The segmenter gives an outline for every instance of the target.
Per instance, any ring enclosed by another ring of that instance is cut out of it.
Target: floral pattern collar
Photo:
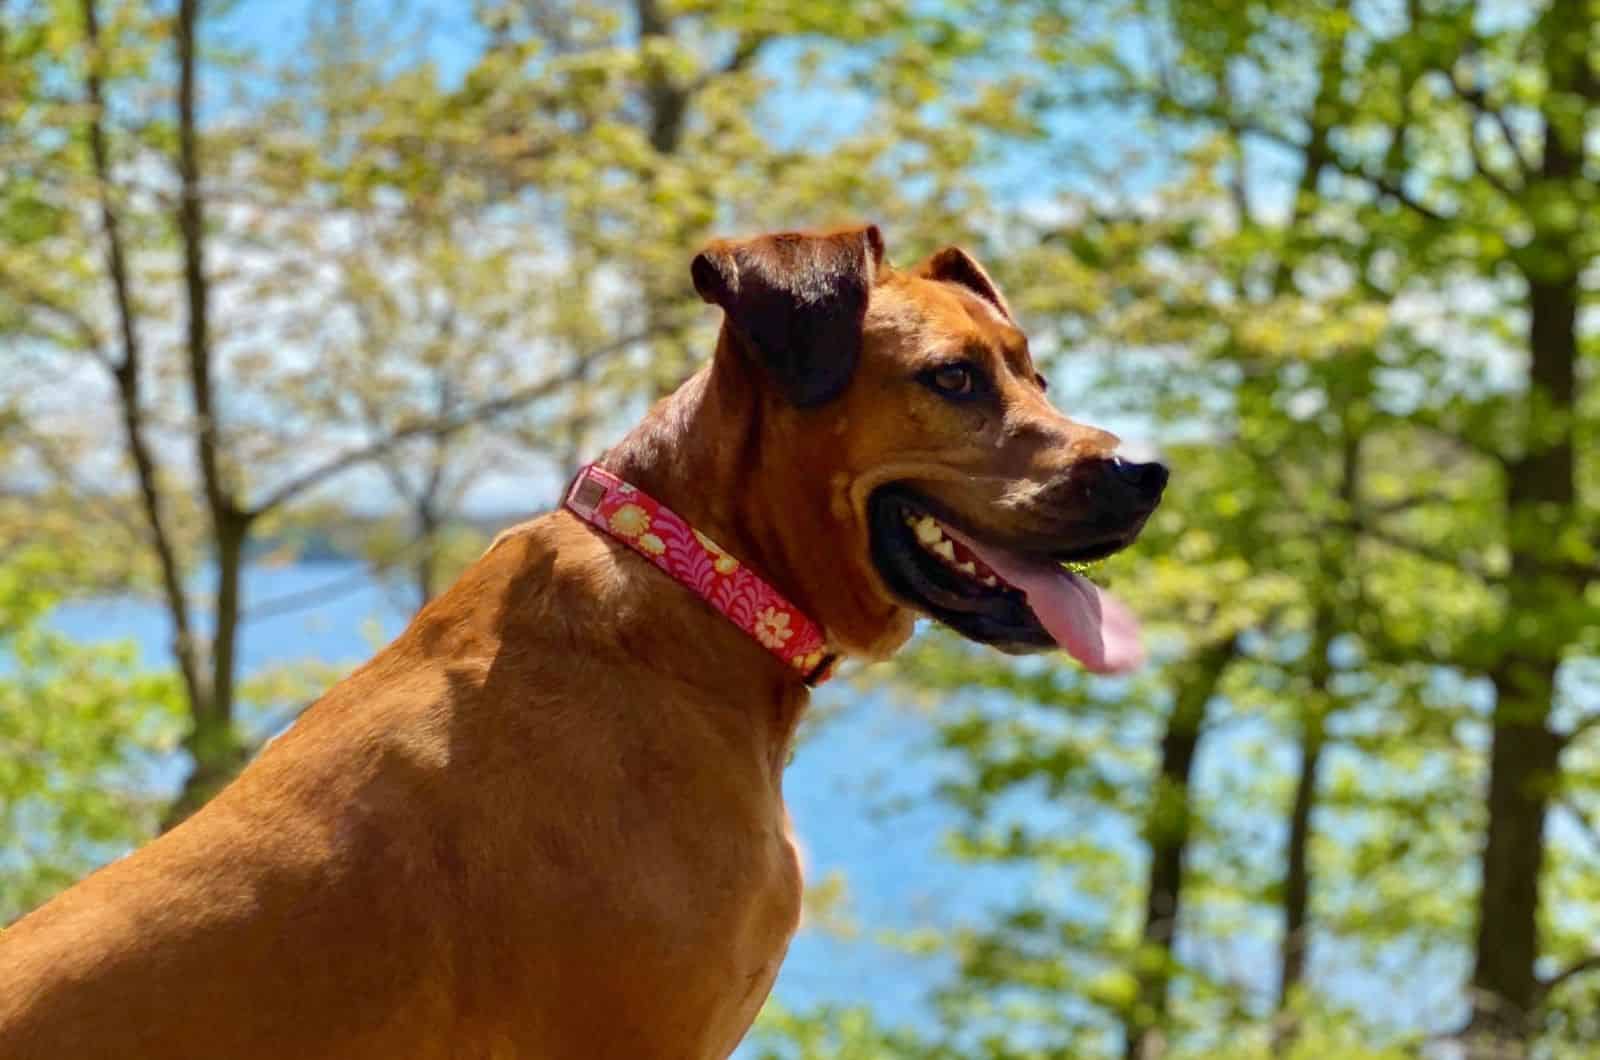
[[[585,521],[633,549],[677,581],[684,584],[795,671],[811,687],[831,678],[838,655],[829,651],[821,627],[790,603],[771,585],[666,506],[593,463],[581,470],[567,494],[565,506]]]

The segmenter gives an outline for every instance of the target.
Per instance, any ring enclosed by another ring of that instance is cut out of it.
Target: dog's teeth
[[[944,559],[952,563],[954,562],[954,550],[953,543],[948,540],[940,540],[932,546],[932,551]]]
[[[930,517],[924,516],[913,525],[918,541],[927,546],[935,546],[943,540],[944,535],[937,522]]]
[[[972,576],[976,576],[976,566],[971,562],[964,562],[957,565],[957,569],[964,573]]]
[[[992,576],[985,576],[980,579],[982,585],[989,587],[996,587],[998,583],[996,578]]]

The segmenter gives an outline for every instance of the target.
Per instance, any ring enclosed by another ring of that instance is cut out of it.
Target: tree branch
[[[1588,955],[1575,961],[1560,971],[1547,978],[1541,979],[1538,984],[1537,999],[1542,1002],[1559,987],[1572,979],[1600,968],[1600,953]]]
[[[136,541],[146,539],[150,531],[142,510],[135,519],[117,503],[121,498],[79,478],[68,455],[60,451],[48,431],[40,432],[27,429],[14,432],[15,445],[27,452],[58,481],[66,485],[71,492],[74,504],[79,506],[87,513],[116,525]]]
[[[1302,152],[1307,148],[1306,142],[1287,131],[1262,124],[1225,106],[1191,102],[1179,98],[1176,88],[1168,82],[1156,86],[1135,85],[1119,88],[1053,93],[1047,98],[1056,106],[1093,105],[1139,101],[1187,120],[1220,126],[1237,136],[1252,136]],[[1453,219],[1411,195],[1399,183],[1397,174],[1389,172],[1375,174],[1330,151],[1325,163],[1344,175],[1370,185],[1431,222],[1449,222]]]
[[[1466,130],[1466,134],[1475,170],[1483,179],[1508,199],[1516,199],[1520,192],[1498,175],[1489,165],[1481,147],[1477,130],[1478,123],[1476,117],[1469,117]]]
[[[740,72],[751,64],[768,42],[774,39],[772,34],[756,31],[740,35],[727,59],[713,69],[704,73],[694,80],[689,89],[689,95],[696,94],[714,82],[717,77],[727,76]]]
[[[1557,805],[1566,810],[1595,853],[1600,856],[1600,832],[1590,820],[1574,802],[1568,797],[1558,799]],[[1563,737],[1563,742],[1572,734],[1568,733],[1568,737]]]
[[[309,588],[283,593],[258,602],[242,611],[240,620],[243,625],[284,616],[346,596],[372,587],[375,580],[409,559],[411,554],[424,543],[419,540],[414,540],[383,561],[364,564],[360,572],[342,576]]]
[[[1324,162],[1344,175],[1368,184],[1430,222],[1440,223],[1447,222],[1452,219],[1407,193],[1392,175],[1368,173],[1358,165],[1330,151],[1325,158]],[[1240,123],[1229,126],[1237,133],[1259,136],[1287,146],[1303,150],[1305,146],[1293,137],[1259,126]]]
[[[1413,413],[1408,417],[1379,413],[1378,422],[1395,427],[1419,431],[1428,435],[1463,454],[1487,460],[1496,465],[1505,466],[1505,454],[1479,440],[1441,425],[1417,418],[1422,413]]]
[[[1363,506],[1363,513],[1369,516],[1385,517],[1410,511],[1420,507],[1437,504],[1448,504],[1459,503],[1460,497],[1440,491],[1430,491],[1381,503],[1368,503]]]
[[[547,397],[582,378],[586,360],[611,355],[660,333],[661,328],[655,328],[617,340],[592,352],[586,357],[577,357],[566,370],[553,377],[535,382],[501,397],[476,404],[443,418],[414,423],[397,428],[382,438],[339,455],[282,483],[248,511],[250,519],[258,517],[348,470],[380,458],[395,446],[410,439],[425,437],[442,438]]]
[[[1559,740],[1564,748],[1600,726],[1600,712],[1581,719],[1575,723],[1566,732],[1559,734]],[[1600,833],[1596,833],[1597,849],[1600,849]]]
[[[33,308],[60,320],[76,334],[78,340],[89,354],[108,368],[112,367],[112,363],[106,354],[102,337],[99,332],[86,317],[45,290],[12,273],[0,272],[0,290],[10,288],[19,304]]]
[[[1523,155],[1518,145],[1513,131],[1503,110],[1490,105],[1482,88],[1470,88],[1460,85],[1449,69],[1440,69],[1441,73],[1450,85],[1454,94],[1474,110],[1474,118],[1469,120],[1469,136],[1476,123],[1475,118],[1479,116],[1489,117],[1495,122],[1516,164],[1520,176],[1524,181],[1534,170],[1534,163]]]
[[[1507,580],[1505,575],[1490,571],[1459,553],[1454,553],[1395,534],[1364,520],[1358,518],[1343,522],[1343,528],[1358,533],[1365,538],[1408,553],[1428,561],[1492,583],[1498,583]]]

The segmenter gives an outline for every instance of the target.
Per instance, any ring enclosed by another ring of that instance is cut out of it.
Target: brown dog
[[[204,810],[139,852],[93,875],[0,935],[0,1056],[7,1060],[525,1058],[723,1058],[737,1045],[767,994],[798,921],[802,885],[781,796],[782,768],[808,693],[795,671],[644,559],[563,509],[508,532],[388,648],[330,691]],[[727,312],[714,358],[604,458],[604,466],[668,505],[766,579],[822,626],[834,651],[879,660],[902,645],[920,612],[1007,651],[1063,644],[1094,668],[1125,666],[1136,656],[1117,606],[1055,561],[1104,555],[1131,541],[1158,500],[1166,470],[1111,460],[1114,438],[1053,411],[1006,305],[980,267],[953,247],[906,272],[886,267],[876,228],[716,243],[693,262],[696,289]]]

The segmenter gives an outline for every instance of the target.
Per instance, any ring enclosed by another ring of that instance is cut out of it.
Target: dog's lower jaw
[[[914,631],[917,613],[903,607],[896,606],[891,609],[888,619],[881,624],[876,635],[865,641],[846,643],[842,638],[838,644],[843,654],[871,662],[886,661],[898,652],[910,639]]]
[[[825,621],[830,645],[842,655],[870,663],[887,661],[906,645],[914,633],[919,613],[893,595],[870,559],[870,538],[863,530],[860,534],[862,556],[858,570],[851,570],[846,576],[832,575],[841,583],[853,587],[850,593],[829,600]]]

